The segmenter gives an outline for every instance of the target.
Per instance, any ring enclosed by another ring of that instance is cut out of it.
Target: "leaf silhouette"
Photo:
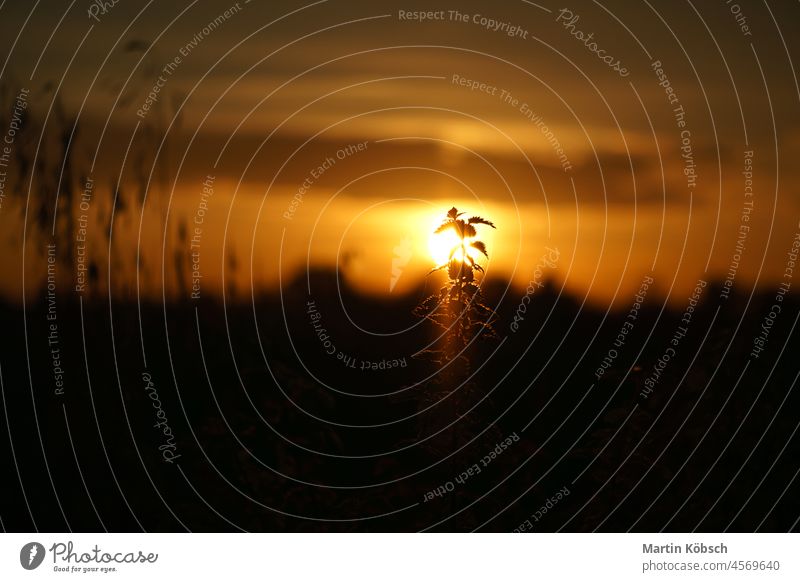
[[[477,270],[484,273],[484,269],[469,255],[467,255],[468,262],[469,262],[471,267],[470,272],[473,269]]]
[[[464,212],[460,213],[459,213],[456,207],[452,207],[448,212],[447,216],[452,220],[454,220]]]
[[[485,243],[481,241],[474,241],[470,243],[470,246],[475,249],[482,253],[487,258],[488,258],[488,254]]]
[[[447,230],[448,229],[455,229],[455,222],[451,221],[445,221],[435,230],[435,234],[439,234]]]
[[[477,216],[472,217],[468,219],[468,224],[484,224],[496,229],[495,225],[490,221],[481,217]]]
[[[450,280],[455,280],[459,279],[460,274],[462,270],[462,265],[460,261],[454,260],[449,261],[449,268],[448,273]]]

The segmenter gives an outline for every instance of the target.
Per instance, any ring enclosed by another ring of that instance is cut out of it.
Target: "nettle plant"
[[[474,240],[477,235],[476,225],[485,225],[496,228],[492,222],[478,216],[460,218],[465,214],[454,207],[448,211],[447,216],[440,226],[435,230],[435,234],[443,234],[451,231],[456,235],[446,262],[433,268],[428,275],[438,271],[447,270],[448,280],[438,293],[423,300],[414,310],[414,314],[431,321],[445,331],[440,338],[441,349],[426,350],[436,361],[445,362],[460,358],[468,362],[463,351],[476,336],[497,337],[491,323],[496,317],[494,310],[484,304],[478,274],[482,277],[485,272],[477,260],[481,255],[488,259],[488,253],[485,243],[479,240]]]

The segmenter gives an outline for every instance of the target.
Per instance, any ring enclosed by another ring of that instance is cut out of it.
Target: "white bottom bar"
[[[314,580],[358,582],[426,580],[479,581],[544,580],[548,581],[611,580],[615,582],[650,580],[684,580],[700,581],[749,580],[761,582],[799,580],[798,557],[800,537],[789,534],[705,534],[701,535],[617,534],[475,534],[11,534],[0,535],[0,580],[112,580],[116,581],[167,580]]]

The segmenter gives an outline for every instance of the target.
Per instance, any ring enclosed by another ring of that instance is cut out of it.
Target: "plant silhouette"
[[[467,368],[469,362],[464,352],[468,344],[476,337],[497,337],[491,323],[496,317],[495,311],[484,304],[479,282],[476,278],[476,273],[485,274],[484,269],[471,253],[473,249],[488,259],[489,255],[485,243],[479,240],[473,240],[477,235],[476,225],[485,225],[496,228],[492,222],[479,216],[460,218],[466,214],[453,207],[448,212],[443,222],[434,232],[440,234],[450,230],[456,234],[456,241],[451,248],[446,262],[433,268],[428,274],[447,269],[448,280],[438,293],[423,300],[414,310],[414,314],[431,321],[445,331],[439,341],[441,349],[425,350],[438,362],[448,362],[460,358]]]

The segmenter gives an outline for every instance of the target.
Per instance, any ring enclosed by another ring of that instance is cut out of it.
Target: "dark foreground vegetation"
[[[717,312],[719,289],[709,286],[688,331],[649,394],[643,386],[680,325],[681,315],[646,301],[635,327],[600,380],[594,373],[613,345],[626,313],[596,311],[548,288],[536,292],[518,332],[509,331],[521,294],[498,284],[484,288],[485,303],[496,308],[498,339],[474,344],[456,391],[436,386],[436,362],[412,356],[432,339],[433,327],[411,315],[424,291],[389,301],[365,297],[337,284],[332,272],[311,273],[311,297],[304,276],[275,296],[224,305],[216,301],[161,305],[113,302],[99,296],[77,303],[60,297],[57,315],[58,345],[49,344],[48,304],[43,301],[1,308],[4,338],[27,338],[27,343],[4,341],[2,352],[2,494],[0,516],[5,530],[139,531],[228,530],[299,531],[529,530],[674,531],[785,531],[797,527],[798,462],[798,336],[792,332],[799,303],[789,296],[759,359],[749,357],[772,298],[734,294]],[[57,392],[53,346],[63,378],[63,394]],[[312,321],[323,321],[324,340]],[[310,299],[319,317],[309,317]]]

